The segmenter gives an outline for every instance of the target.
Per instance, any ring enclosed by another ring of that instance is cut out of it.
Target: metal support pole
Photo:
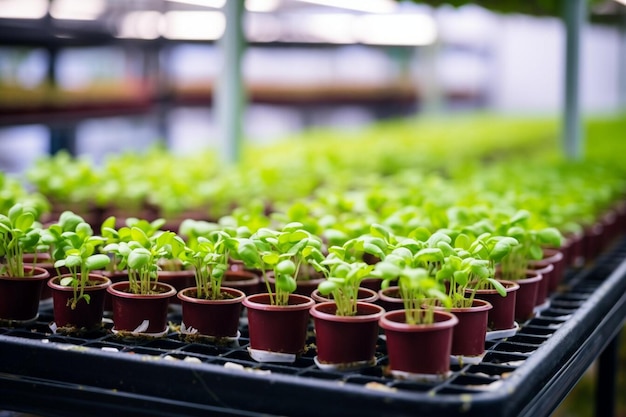
[[[242,17],[244,9],[244,0],[229,0],[225,3],[224,10],[226,18],[226,28],[220,43],[223,58],[221,72],[215,88],[214,99],[220,141],[225,150],[227,160],[231,163],[237,162],[240,158],[242,137],[242,117],[244,106],[244,93],[241,66],[241,60],[245,42],[242,27]]]
[[[584,152],[584,135],[580,113],[580,90],[579,86],[581,54],[581,32],[586,16],[586,0],[569,0],[563,2],[565,8],[564,13],[566,32],[565,80],[565,95],[563,129],[563,142],[565,155],[570,159],[582,159]]]
[[[595,415],[598,417],[612,417],[615,415],[616,387],[616,380],[618,365],[619,342],[620,334],[618,333],[611,341],[599,357],[598,364],[595,400]]]

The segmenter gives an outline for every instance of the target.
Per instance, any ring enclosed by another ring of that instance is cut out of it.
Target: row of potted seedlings
[[[179,234],[161,230],[164,220],[150,221],[128,218],[124,227],[115,228],[116,218],[109,218],[103,224],[100,235],[94,235],[92,227],[74,212],[64,212],[56,222],[41,228],[29,207],[17,204],[0,217],[1,254],[4,258],[0,294],[0,319],[11,324],[24,324],[36,319],[43,285],[53,290],[54,330],[70,332],[100,329],[108,296],[112,305],[113,331],[125,335],[160,337],[168,332],[167,318],[169,301],[178,300],[182,311],[181,333],[214,340],[237,338],[243,306],[247,312],[250,357],[261,362],[293,362],[304,349],[310,315],[314,322],[317,365],[322,369],[346,369],[373,365],[377,339],[382,330],[386,339],[391,374],[401,377],[446,377],[451,360],[481,361],[487,338],[514,334],[519,323],[533,316],[545,301],[545,295],[559,284],[559,276],[547,277],[561,263],[551,255],[560,254],[562,235],[555,227],[529,228],[530,212],[520,211],[431,233],[420,227],[408,235],[395,234],[389,226],[373,223],[367,232],[353,238],[337,240],[333,243],[306,230],[301,222],[290,222],[277,229],[262,227],[252,232],[246,225],[190,220],[183,221]],[[242,291],[232,277],[241,270],[253,271],[259,275],[262,289]],[[28,253],[38,255],[33,265],[47,257],[50,261],[47,271],[23,261]],[[27,303],[24,282],[33,288],[36,296]],[[172,279],[175,270],[186,276],[178,284]],[[11,295],[9,287],[19,287],[18,292]],[[414,337],[428,337],[428,342],[418,341]],[[442,354],[438,360],[430,356],[436,353]],[[269,324],[277,317],[279,324]],[[196,285],[189,285],[191,276]]]

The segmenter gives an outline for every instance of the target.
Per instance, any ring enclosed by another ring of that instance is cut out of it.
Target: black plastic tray
[[[453,365],[451,377],[442,382],[412,382],[393,379],[384,372],[387,361],[384,339],[378,342],[376,366],[347,373],[321,371],[314,363],[314,337],[309,338],[309,350],[292,365],[261,364],[252,360],[247,351],[247,328],[242,320],[240,341],[227,346],[186,340],[175,329],[181,318],[174,309],[170,315],[172,330],[166,337],[152,340],[125,339],[111,333],[109,323],[102,332],[79,336],[65,336],[52,333],[48,325],[52,321],[51,308],[42,308],[37,322],[23,328],[0,328],[0,408],[53,416],[140,415],[152,416],[211,415],[258,415],[262,414],[304,416],[335,415],[382,416],[486,416],[528,416],[549,415],[620,329],[626,315],[626,242],[620,242],[588,268],[568,272],[567,282],[550,298],[550,307],[534,318],[522,324],[516,336],[486,343],[486,355],[480,364]]]

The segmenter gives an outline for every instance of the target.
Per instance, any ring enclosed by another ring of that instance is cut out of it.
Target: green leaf
[[[284,291],[282,292],[292,293],[296,290],[297,286],[296,280],[290,275],[284,274],[279,274],[276,278],[275,283],[277,290]]]
[[[82,263],[82,259],[80,256],[76,255],[69,255],[65,260],[65,265],[66,267],[71,268],[80,267]]]
[[[88,257],[85,262],[85,267],[90,271],[98,270],[102,269],[107,266],[110,262],[110,258],[106,255],[102,254],[95,254]]]
[[[323,295],[328,295],[330,294],[338,288],[336,283],[332,281],[328,280],[326,280],[321,282],[318,286],[319,293]]]
[[[59,282],[61,286],[71,286],[74,280],[74,277],[70,276],[62,278]]]
[[[140,269],[143,267],[148,265],[150,261],[150,253],[147,249],[143,248],[139,248],[132,250],[128,256],[128,267],[132,269]]]
[[[24,212],[19,215],[15,221],[15,227],[20,230],[23,231],[27,231],[33,224],[35,220],[35,218],[33,214],[29,212]]]

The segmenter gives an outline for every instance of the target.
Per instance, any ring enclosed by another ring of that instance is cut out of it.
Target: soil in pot
[[[260,293],[247,296],[242,303],[247,308],[248,328],[250,341],[249,352],[252,358],[259,362],[279,362],[292,363],[304,352],[309,320],[309,310],[315,303],[312,298],[298,294],[290,294],[288,305],[280,306],[270,304],[269,293]]]
[[[227,342],[237,338],[239,334],[239,320],[245,295],[241,290],[225,287],[221,287],[222,299],[214,300],[197,298],[196,287],[190,287],[178,292],[177,296],[181,303],[182,313],[181,333],[190,336],[198,336],[210,338],[218,342]]]
[[[42,290],[43,287],[50,276],[47,270],[39,267],[25,266],[24,267],[26,277],[0,277],[0,321],[9,325],[21,325],[31,323],[37,319]]]
[[[73,310],[69,304],[73,295],[73,291],[72,287],[64,286],[59,284],[60,280],[68,275],[57,276],[48,281],[48,285],[51,290],[53,301],[54,327],[56,331],[70,333],[87,332],[101,329],[104,307],[104,300],[107,288],[111,283],[110,278],[95,274],[89,274],[90,281],[85,289],[85,293],[91,297],[88,304],[85,299],[80,299]]]
[[[167,324],[167,317],[169,301],[176,293],[175,288],[168,284],[158,282],[153,285],[155,293],[147,295],[137,294],[129,292],[129,281],[124,281],[111,284],[106,290],[112,297],[112,308],[114,327],[112,331],[125,335],[156,337],[165,335],[168,329]]]
[[[440,311],[434,311],[434,324],[411,325],[406,323],[404,310],[396,310],[384,313],[379,322],[386,336],[387,352],[389,360],[389,372],[397,378],[418,379],[442,379],[450,374],[450,360],[452,344],[453,329],[458,323],[457,317],[451,313]]]
[[[378,323],[384,312],[384,308],[371,303],[357,302],[357,314],[353,316],[336,316],[336,306],[334,302],[322,302],[312,307],[310,313],[314,320],[317,352],[316,363],[322,370],[345,371],[374,365],[377,339],[379,332]]]

